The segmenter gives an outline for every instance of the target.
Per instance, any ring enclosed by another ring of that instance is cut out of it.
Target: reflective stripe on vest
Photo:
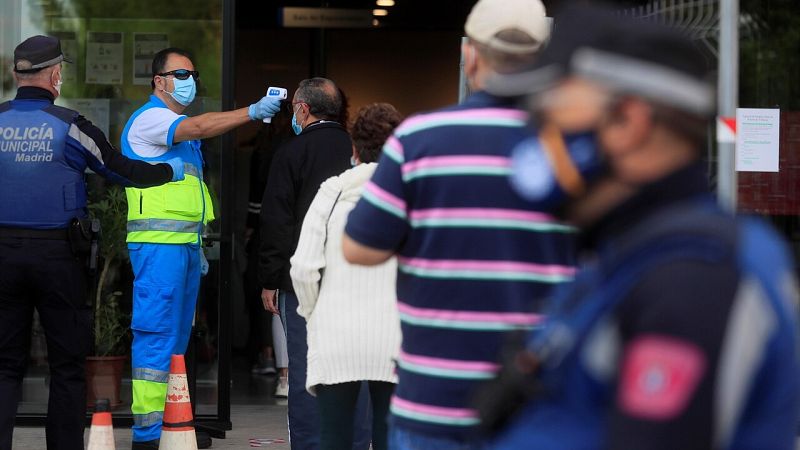
[[[202,225],[197,222],[176,220],[160,219],[142,219],[138,220],[128,221],[127,226],[127,232],[146,231],[171,231],[185,233],[198,233],[202,231]]]
[[[204,225],[201,223],[162,219],[144,219],[135,221],[129,221],[127,231],[127,242],[146,243],[182,244],[198,242],[198,237],[202,232]]]

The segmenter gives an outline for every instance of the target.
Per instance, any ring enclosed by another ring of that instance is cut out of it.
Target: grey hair
[[[14,71],[14,74],[19,81],[29,83],[45,79],[51,76],[57,65],[50,66],[31,72],[18,72]],[[25,62],[30,67],[30,62],[26,61],[19,61],[17,64],[17,68],[21,70],[27,70]]]
[[[342,106],[342,99],[338,89],[333,81],[325,78],[317,77],[315,78],[307,79],[300,82],[296,94],[297,101],[305,103],[309,106],[310,113],[316,117],[327,120],[336,120],[339,118]]]

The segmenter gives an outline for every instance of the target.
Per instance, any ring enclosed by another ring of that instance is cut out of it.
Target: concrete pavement
[[[289,449],[286,416],[287,408],[284,401],[280,403],[271,405],[233,405],[231,410],[232,430],[226,433],[227,439],[214,439],[212,449],[251,449],[250,439],[283,439],[286,443],[262,444],[261,448],[274,449]],[[14,429],[13,450],[45,450],[45,432],[44,427],[18,427]],[[131,431],[127,429],[115,429],[115,441],[117,450],[126,450],[131,448]],[[85,441],[88,441],[88,427]]]

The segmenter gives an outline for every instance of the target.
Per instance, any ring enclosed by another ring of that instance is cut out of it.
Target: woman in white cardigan
[[[311,394],[317,396],[320,412],[322,449],[352,449],[355,409],[362,380],[368,381],[373,414],[372,435],[372,449],[381,450],[387,448],[386,421],[390,398],[397,379],[394,370],[401,337],[395,290],[396,264],[394,258],[379,266],[368,267],[351,265],[344,260],[341,249],[341,239],[348,215],[360,198],[362,189],[373,173],[383,144],[401,120],[401,115],[389,104],[374,104],[361,108],[352,126],[354,167],[322,184],[305,217],[296,251],[291,260],[291,278],[299,302],[298,313],[307,320],[308,361],[306,387]]]

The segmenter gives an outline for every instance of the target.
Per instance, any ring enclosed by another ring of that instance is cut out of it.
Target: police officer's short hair
[[[38,69],[34,71],[26,71],[26,68],[31,64],[21,63],[16,66],[20,67],[21,71],[15,71],[14,74],[18,80],[31,81],[41,78],[44,79],[45,77],[50,75],[50,72],[42,69]]]
[[[154,77],[163,72],[170,54],[177,54],[185,57],[192,61],[193,61],[192,55],[187,51],[179,48],[171,47],[159,51],[154,56],[151,66],[152,75],[151,76],[151,88],[155,89]]]
[[[296,94],[296,100],[307,104],[311,114],[321,119],[330,120],[337,120],[340,116],[342,105],[342,98],[339,90],[333,81],[325,78],[315,77],[316,78],[307,79],[300,82]]]

